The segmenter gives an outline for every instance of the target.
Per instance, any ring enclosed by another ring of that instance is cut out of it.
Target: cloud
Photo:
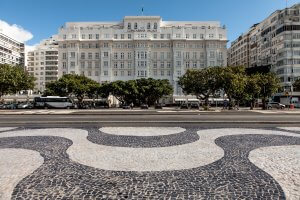
[[[0,20],[0,32],[20,42],[25,42],[33,38],[33,37],[32,33],[26,30],[22,27],[16,24],[13,24],[11,25],[6,22],[2,20]]]

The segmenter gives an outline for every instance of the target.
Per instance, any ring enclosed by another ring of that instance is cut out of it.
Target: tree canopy
[[[93,97],[100,89],[100,85],[97,82],[82,75],[71,74],[67,74],[67,75],[62,76],[59,80],[49,83],[46,85],[46,89],[44,95],[48,95],[69,96],[75,96],[81,104],[85,96]]]
[[[164,96],[172,94],[173,90],[172,86],[168,80],[143,79],[123,81],[119,80],[113,82],[100,84],[82,75],[77,75],[69,74],[64,76],[58,80],[50,83],[46,85],[46,89],[44,95],[49,96],[49,95],[66,96],[74,96],[78,99],[79,103],[83,101],[84,97],[88,97],[93,99],[99,96],[103,98],[107,98],[110,94],[117,98],[122,104],[145,104],[152,105]]]
[[[10,94],[14,94],[20,91],[25,90],[30,90],[34,88],[34,82],[35,78],[27,73],[22,66],[13,66],[5,64],[0,64],[0,98],[4,95]]]
[[[237,66],[233,67],[232,66],[228,67],[216,67],[206,68],[198,70],[187,70],[185,74],[179,78],[178,84],[182,87],[184,93],[194,95],[198,98],[205,101],[205,106],[207,106],[209,97],[214,95],[221,89],[227,96],[229,100],[231,106],[235,104],[235,102],[238,106],[241,101],[249,101],[253,105],[256,98],[262,98],[264,102],[273,94],[280,89],[279,80],[275,74],[270,72],[247,74],[245,67]]]

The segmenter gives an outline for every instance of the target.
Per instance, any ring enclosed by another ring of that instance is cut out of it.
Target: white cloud
[[[22,27],[16,24],[13,24],[11,25],[6,22],[2,20],[0,20],[0,32],[20,42],[25,42],[33,38],[33,37],[32,33],[26,30]]]

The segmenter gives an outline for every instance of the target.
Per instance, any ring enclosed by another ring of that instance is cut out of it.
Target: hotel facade
[[[24,67],[25,65],[24,60],[25,62],[25,48],[24,43],[19,42],[2,33],[0,33],[0,64],[6,64],[15,65],[19,65]]]
[[[28,52],[27,57],[27,70],[30,74],[36,78],[35,83],[34,92],[42,92],[45,90],[46,84],[50,82],[55,81],[58,79],[58,49],[57,36],[55,35],[48,39],[41,41],[39,45],[37,45],[33,51]]]
[[[121,80],[129,80],[143,78],[168,79],[174,88],[174,96],[183,96],[181,88],[177,84],[178,77],[182,76],[187,69],[200,69],[212,66],[227,66],[227,51],[226,47],[227,41],[226,28],[218,22],[184,21],[163,21],[161,17],[157,16],[127,16],[120,22],[69,22],[59,29],[58,38],[58,67],[59,77],[65,74],[82,74],[100,83]]]
[[[248,31],[231,43],[231,47],[228,51],[228,65],[234,65],[232,66],[243,65],[247,67],[264,66],[270,66],[272,71],[277,74],[280,79],[284,91],[292,91],[292,85],[295,80],[299,79],[300,75],[300,4],[295,4],[294,6],[281,10],[277,10],[264,20],[261,22],[252,26]]]

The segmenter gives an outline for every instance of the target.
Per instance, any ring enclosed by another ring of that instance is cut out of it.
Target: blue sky
[[[15,24],[19,26],[31,33],[33,37],[29,41],[30,35],[24,39],[27,45],[33,45],[57,32],[58,28],[66,22],[71,21],[120,21],[126,15],[141,15],[141,9],[144,5],[144,15],[158,15],[162,16],[163,20],[174,20],[178,21],[183,20],[197,21],[216,20],[227,26],[228,36],[228,40],[233,40],[246,30],[253,24],[262,20],[276,10],[285,8],[286,0],[1,0],[0,16],[0,20],[4,21],[10,25]],[[289,6],[299,2],[299,0],[288,0]]]

